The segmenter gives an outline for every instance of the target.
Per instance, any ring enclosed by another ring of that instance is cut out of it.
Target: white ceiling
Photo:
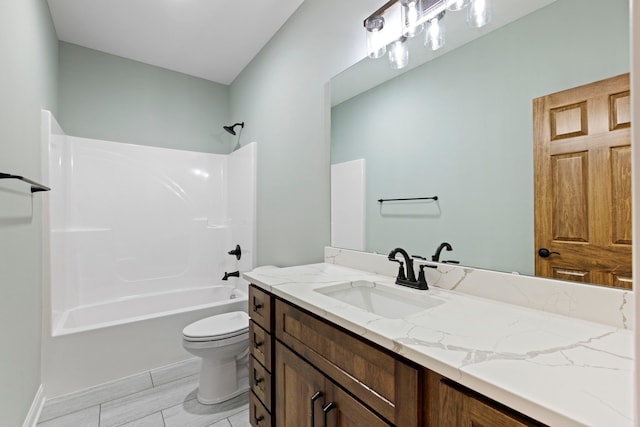
[[[176,71],[224,84],[230,84],[294,12],[304,0],[262,0],[248,3],[236,0],[48,0],[57,35],[60,40],[130,59]]]

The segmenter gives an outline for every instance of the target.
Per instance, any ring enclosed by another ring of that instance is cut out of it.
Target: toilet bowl
[[[203,404],[214,404],[223,402],[241,394],[249,389],[248,376],[248,336],[249,316],[244,312],[236,311],[206,318],[190,324],[183,329],[183,347],[190,353],[202,359],[197,397],[198,401]]]

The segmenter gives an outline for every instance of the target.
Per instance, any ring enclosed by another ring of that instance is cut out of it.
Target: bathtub
[[[174,316],[179,317],[182,312],[201,311],[214,314],[232,311],[247,311],[247,295],[231,286],[221,285],[214,286],[183,289],[173,291],[123,297],[109,301],[75,307],[62,313],[52,331],[53,337],[74,333],[142,321],[159,317]]]
[[[182,329],[187,325],[203,318],[231,311],[248,311],[247,293],[239,290],[232,285],[242,286],[242,279],[234,279],[237,283],[230,280],[230,285],[220,285],[147,295],[122,298],[108,302],[77,307],[62,314],[53,334],[45,334],[42,341],[48,355],[43,360],[43,381],[48,399],[129,376],[194,357],[182,348]]]

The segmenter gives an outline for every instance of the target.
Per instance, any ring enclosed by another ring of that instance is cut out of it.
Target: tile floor
[[[248,392],[220,405],[201,405],[196,398],[200,360],[196,358],[139,374],[63,396],[46,402],[39,419],[38,427],[249,427]]]

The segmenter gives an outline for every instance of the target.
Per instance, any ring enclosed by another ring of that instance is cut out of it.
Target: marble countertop
[[[361,280],[370,281],[384,289],[395,289],[394,278],[330,264],[322,263],[287,268],[260,270],[242,274],[245,279],[274,294],[434,371],[550,426],[633,426],[633,332],[597,323],[545,312],[433,287],[428,292],[402,288],[418,297],[426,294],[442,303],[422,312],[395,319],[384,318],[315,291],[330,285]]]

